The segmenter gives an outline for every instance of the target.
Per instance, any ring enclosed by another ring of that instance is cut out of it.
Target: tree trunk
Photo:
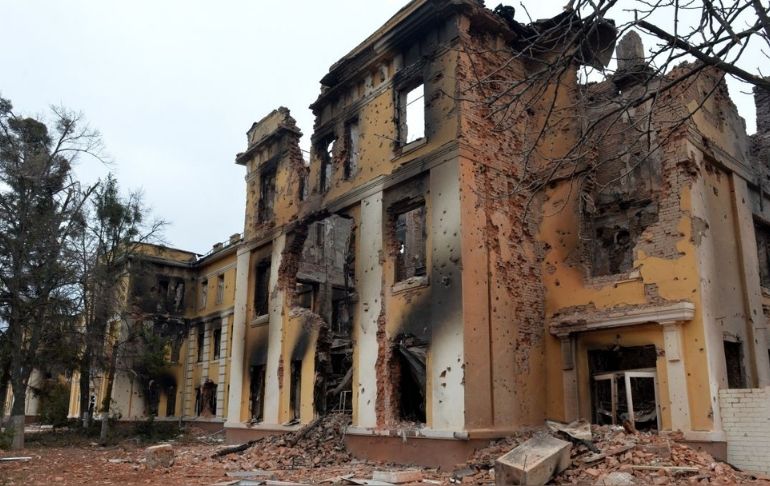
[[[10,359],[4,361],[0,370],[0,422],[1,424],[5,416],[5,407],[7,394],[10,382]]]
[[[100,445],[107,445],[107,438],[109,431],[109,415],[111,402],[111,398],[116,370],[117,364],[117,350],[115,347],[111,354],[109,365],[106,375],[107,382],[105,392],[102,403],[102,409],[101,411],[102,419],[100,435]]]
[[[12,450],[24,449],[25,403],[26,405],[26,384],[25,380],[17,379],[12,380],[13,396],[14,397],[8,429],[11,430],[13,435],[11,447]]]
[[[92,418],[90,408],[90,368],[89,364],[90,360],[86,359],[84,364],[81,365],[80,370],[79,384],[80,396],[80,415],[83,428],[89,428]]]

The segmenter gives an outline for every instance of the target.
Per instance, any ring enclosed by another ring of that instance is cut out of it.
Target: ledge
[[[428,428],[390,429],[377,429],[349,426],[346,431],[347,435],[384,437],[399,437],[404,439],[411,438],[441,439],[450,440],[468,440],[468,433],[464,431],[459,431],[437,430]]]
[[[391,288],[392,294],[396,294],[419,288],[421,288],[429,286],[429,279],[427,275],[419,276],[411,277],[405,280],[395,283]]]
[[[257,317],[250,321],[250,326],[252,327],[256,327],[265,325],[269,323],[269,314],[265,314]]]
[[[574,333],[653,323],[664,324],[674,322],[689,321],[693,319],[695,312],[695,304],[686,301],[672,304],[644,307],[606,313],[598,313],[584,312],[577,314],[560,316],[551,320],[556,321],[549,326],[549,332],[553,335],[560,337],[566,337]]]
[[[306,424],[300,424],[288,426],[288,425],[257,423],[253,424],[238,422],[225,422],[223,426],[227,429],[240,429],[245,430],[266,431],[287,432],[291,432],[299,430]]]

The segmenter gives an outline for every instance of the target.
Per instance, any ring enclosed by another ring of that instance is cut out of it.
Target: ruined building
[[[147,307],[145,315],[183,323],[185,333],[173,355],[176,364],[158,391],[156,414],[225,429],[229,442],[296,428],[331,410],[351,413],[347,444],[355,454],[400,461],[455,464],[480,442],[552,419],[566,421],[581,418],[604,424],[632,421],[639,428],[682,432],[683,439],[724,455],[729,443],[722,391],[770,386],[767,321],[770,310],[770,200],[767,193],[770,103],[758,94],[758,134],[750,138],[718,72],[706,69],[691,82],[671,89],[610,124],[611,107],[641,90],[653,90],[678,72],[641,86],[640,43],[633,35],[620,41],[618,74],[601,84],[579,85],[574,72],[561,80],[555,104],[562,130],[535,141],[534,133],[548,110],[535,102],[502,128],[485,100],[508,81],[526,78],[532,66],[512,55],[525,28],[517,29],[475,0],[414,0],[331,68],[311,109],[316,116],[309,162],[298,146],[302,134],[286,108],[278,108],[248,129],[246,149],[235,158],[245,169],[247,197],[243,234],[203,257],[161,248],[148,259],[144,284],[132,287],[139,296],[155,292],[169,307]],[[585,125],[584,119],[607,127],[570,171],[555,171],[548,184],[533,194],[519,189],[569,150]],[[125,376],[114,397],[125,418],[148,414],[146,400]],[[77,390],[73,387],[72,414],[77,415]]]

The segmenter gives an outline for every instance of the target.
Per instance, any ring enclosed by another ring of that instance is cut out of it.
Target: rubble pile
[[[579,483],[616,484],[624,481],[629,484],[706,484],[710,483],[727,484],[745,483],[758,479],[756,476],[738,471],[729,465],[715,459],[706,451],[698,451],[686,445],[675,442],[676,437],[661,435],[655,432],[626,432],[622,427],[604,426],[592,426],[593,442],[600,452],[592,452],[583,444],[572,446],[572,466],[554,479],[558,483]]]
[[[591,425],[592,442],[585,443],[563,434],[550,432],[562,439],[572,441],[571,464],[566,470],[551,479],[554,484],[628,485],[665,484],[739,484],[766,479],[752,474],[741,472],[727,464],[714,459],[709,453],[697,450],[675,441],[680,438],[675,435],[661,435],[656,432],[628,432],[621,427]],[[497,459],[525,442],[537,432],[522,432],[514,436],[492,442],[488,447],[476,451],[471,459],[454,473],[457,479],[466,484],[489,484],[494,481],[494,467]]]
[[[344,437],[345,430],[350,423],[350,415],[342,414],[330,414],[307,426],[292,433],[266,437],[258,440],[242,455],[240,463],[254,468],[268,470],[314,468],[344,464],[350,462],[352,458],[345,448]]]

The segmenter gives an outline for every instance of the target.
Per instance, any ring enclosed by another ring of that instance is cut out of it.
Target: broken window
[[[221,334],[221,326],[212,331],[213,351],[213,359],[216,360],[220,358]]]
[[[656,361],[657,353],[654,345],[647,346],[629,347],[614,346],[610,349],[589,351],[589,366],[591,373],[592,396],[593,400],[592,408],[593,422],[602,425],[612,424],[617,426],[627,420],[640,430],[660,430],[659,403],[657,389]]]
[[[320,141],[316,148],[320,161],[319,189],[321,193],[325,193],[330,189],[331,185],[333,158],[333,150],[336,139],[332,134]]]
[[[264,170],[260,176],[260,197],[258,205],[258,219],[260,223],[263,223],[269,221],[273,218],[273,214],[276,186],[276,173],[274,168],[270,170]]]
[[[727,372],[728,387],[732,389],[735,388],[746,388],[746,384],[745,375],[742,362],[743,356],[742,345],[740,342],[730,341],[724,341],[724,349]]]
[[[300,420],[301,390],[301,376],[302,360],[295,360],[291,362],[291,378],[290,399],[291,421],[295,422]]]
[[[209,281],[205,279],[201,282],[200,291],[200,303],[199,308],[203,309],[206,308],[207,304],[208,282]]]
[[[217,277],[217,285],[216,304],[221,304],[224,299],[225,281],[224,274],[222,274]]]
[[[426,274],[426,266],[425,257],[426,251],[425,210],[424,203],[396,215],[395,222],[396,256],[396,281],[402,281],[415,276],[421,276]]]
[[[267,315],[269,311],[269,290],[270,264],[267,262],[263,262],[256,266],[256,274],[254,302],[255,314],[257,316]]]
[[[399,107],[399,133],[401,144],[407,144],[425,137],[425,113],[424,84],[421,83],[416,86],[406,89],[400,91],[398,99]]]
[[[344,168],[344,175],[345,179],[349,179],[354,176],[358,169],[358,161],[360,137],[358,120],[350,121],[346,126],[346,146],[347,150]]]
[[[252,422],[261,422],[263,419],[265,385],[265,365],[258,365],[256,366],[251,366],[250,371],[250,414]]]
[[[755,230],[758,258],[760,281],[762,287],[770,288],[770,226],[759,222],[755,220]]]
[[[299,176],[299,186],[298,190],[299,196],[299,201],[303,201],[307,198],[308,194],[307,174],[303,171]]]
[[[204,352],[203,354],[205,335],[205,331],[202,325],[198,328],[197,341],[197,361],[201,363],[204,359]]]
[[[426,365],[427,345],[419,341],[414,336],[401,336],[396,343],[396,356],[398,371],[398,378],[397,388],[400,419],[405,421],[425,423],[426,419]]]

